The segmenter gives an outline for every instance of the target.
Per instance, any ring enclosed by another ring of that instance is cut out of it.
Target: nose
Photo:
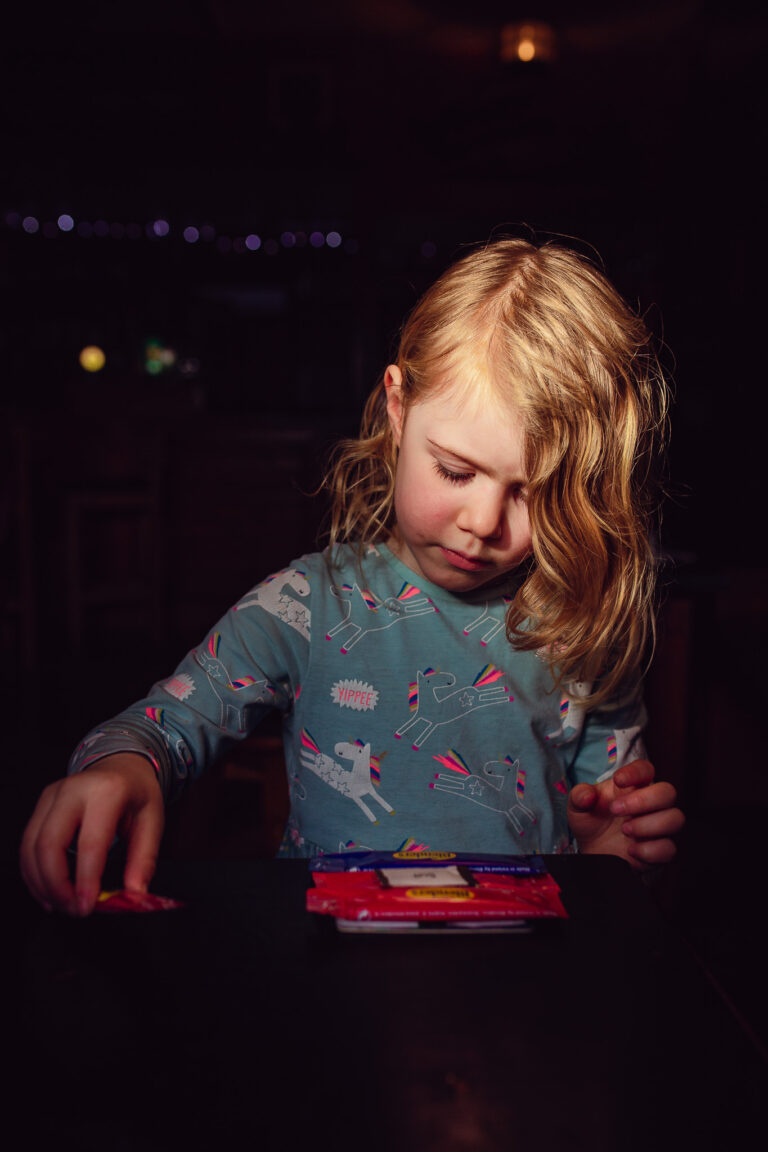
[[[496,540],[502,535],[506,514],[506,502],[501,492],[485,487],[468,495],[457,519],[457,527],[481,539]]]

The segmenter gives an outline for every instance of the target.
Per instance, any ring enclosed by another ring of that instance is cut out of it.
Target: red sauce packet
[[[494,925],[518,926],[538,920],[567,918],[567,913],[560,900],[559,888],[539,858],[516,859],[484,857],[482,861],[468,855],[443,853],[439,859],[426,853],[407,860],[401,854],[371,853],[367,860],[343,861],[339,856],[312,860],[314,887],[307,892],[307,910],[333,916],[344,930],[376,924],[382,928],[440,924],[479,930]]]
[[[95,912],[122,913],[140,913],[171,910],[183,907],[185,902],[148,892],[144,893],[124,889],[115,891],[101,891],[95,906]]]

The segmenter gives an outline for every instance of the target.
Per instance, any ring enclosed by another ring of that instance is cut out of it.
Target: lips
[[[473,558],[462,553],[440,546],[440,550],[451,565],[464,571],[472,572],[485,571],[490,565],[489,561]]]

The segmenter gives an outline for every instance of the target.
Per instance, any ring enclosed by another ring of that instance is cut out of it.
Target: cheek
[[[530,554],[532,547],[532,538],[527,506],[521,505],[515,507],[509,519],[510,544],[516,559],[521,559]]]
[[[428,529],[430,525],[440,524],[451,516],[455,500],[454,495],[436,480],[431,468],[420,467],[401,457],[396,478],[395,493],[395,508],[398,521],[402,526],[410,525],[412,529]]]
[[[450,519],[450,509],[447,502],[438,495],[423,489],[415,489],[404,486],[396,492],[396,512],[399,523],[413,532],[428,534],[430,530],[443,524]]]

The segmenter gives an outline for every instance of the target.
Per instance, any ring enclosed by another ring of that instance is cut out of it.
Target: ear
[[[387,398],[387,412],[395,443],[399,448],[405,416],[405,411],[402,392],[402,375],[398,365],[388,365],[384,375],[384,382]]]

